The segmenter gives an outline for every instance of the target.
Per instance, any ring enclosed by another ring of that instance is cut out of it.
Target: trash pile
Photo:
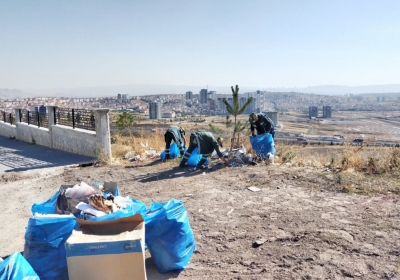
[[[231,162],[232,167],[243,167],[247,165],[257,165],[257,163],[261,161],[265,161],[270,163],[274,163],[275,153],[276,153],[274,140],[271,134],[267,133],[254,136],[250,136],[250,142],[252,146],[253,151],[255,152],[255,156],[250,153],[247,153],[246,148],[243,146],[237,149],[232,149],[233,155]],[[229,156],[230,152],[230,149],[226,149],[226,150],[222,152],[224,156]],[[212,156],[213,160],[218,158],[218,156],[214,150]]]
[[[23,255],[17,252],[0,262],[0,280],[21,279],[47,279],[51,280],[86,279],[146,279],[145,258],[145,249],[148,249],[155,264],[160,273],[184,270],[197,246],[189,222],[186,209],[180,200],[172,199],[167,202],[153,202],[148,209],[141,201],[120,194],[117,184],[113,182],[95,182],[89,185],[84,182],[74,185],[61,185],[58,191],[48,200],[42,203],[35,203],[32,207],[32,217],[29,219],[25,234],[25,243]]]

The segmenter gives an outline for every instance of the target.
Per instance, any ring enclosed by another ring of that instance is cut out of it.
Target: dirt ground
[[[1,180],[3,194],[1,219],[0,252],[2,256],[23,250],[25,228],[29,219],[31,206],[35,202],[42,202],[51,197],[61,184],[73,184],[81,180],[87,183],[98,181],[117,181],[122,194],[143,201],[148,206],[153,201],[165,201],[174,198],[182,200],[188,211],[190,222],[196,238],[197,248],[186,270],[179,273],[160,274],[155,267],[148,252],[146,262],[148,279],[344,279],[348,278],[371,279],[399,279],[400,265],[400,211],[398,194],[389,191],[385,194],[371,193],[367,195],[343,192],[337,175],[325,169],[298,168],[275,164],[236,168],[223,168],[214,162],[211,169],[205,172],[189,168],[179,169],[176,163],[146,162],[142,165],[93,167],[69,167],[17,173],[7,173]],[[391,188],[399,189],[399,179],[393,181]],[[251,185],[262,189],[257,192],[247,190]],[[365,184],[355,178],[352,184]],[[256,246],[257,239],[263,244]]]

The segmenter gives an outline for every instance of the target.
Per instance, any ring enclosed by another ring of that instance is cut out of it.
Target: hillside
[[[400,213],[398,208],[399,172],[388,175],[369,175],[350,169],[339,173],[325,167],[297,167],[290,163],[250,166],[242,168],[223,168],[213,161],[212,168],[205,172],[189,168],[179,169],[176,161],[165,163],[151,160],[123,165],[96,167],[71,167],[20,173],[8,173],[1,178],[2,189],[8,196],[3,202],[4,211],[0,215],[3,226],[0,241],[0,253],[4,256],[23,248],[25,227],[30,216],[30,208],[33,203],[45,201],[63,184],[73,184],[81,180],[88,183],[96,181],[117,181],[122,193],[142,201],[147,205],[154,201],[165,201],[174,198],[182,200],[188,211],[190,221],[198,247],[187,269],[181,273],[159,274],[154,265],[148,252],[146,260],[148,279],[342,279],[350,278],[369,279],[395,279],[399,272]],[[261,189],[258,193],[247,190],[250,185]],[[257,247],[254,242],[258,240],[263,244]]]

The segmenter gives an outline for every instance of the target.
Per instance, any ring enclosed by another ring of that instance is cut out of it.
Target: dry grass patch
[[[130,136],[119,134],[113,135],[112,153],[115,158],[119,158],[124,156],[128,152],[133,150],[136,154],[141,155],[151,148],[155,149],[159,152],[165,149],[165,144],[164,133],[160,132],[152,132],[150,133],[146,133],[147,137],[144,136],[144,133],[139,133],[139,136]]]

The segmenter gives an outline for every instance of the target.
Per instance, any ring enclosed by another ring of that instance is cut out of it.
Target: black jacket
[[[215,150],[218,156],[221,157],[223,156],[219,149],[218,143],[214,136],[211,132],[200,131],[191,133],[190,141],[195,145],[197,146],[199,150],[199,154],[210,154]],[[194,139],[196,143],[197,144],[194,144]]]
[[[250,116],[249,121],[251,125],[251,132],[253,133],[255,128],[257,130],[257,134],[260,135],[260,134],[269,133],[273,130],[274,130],[274,124],[273,122],[267,115],[263,114],[257,114],[258,118],[257,122],[256,120],[255,122]]]

